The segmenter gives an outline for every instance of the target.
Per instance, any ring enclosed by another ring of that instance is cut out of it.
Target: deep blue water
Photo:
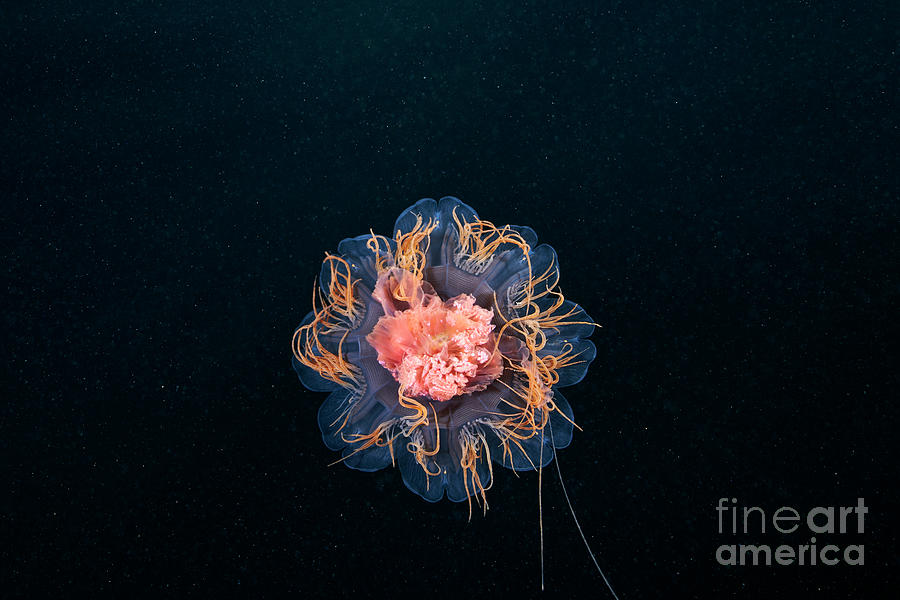
[[[372,230],[387,234],[400,211],[422,197],[458,196],[491,222],[529,225],[559,252],[563,291],[604,327],[592,336],[599,354],[584,382],[566,391],[582,431],[559,458],[582,527],[621,598],[881,598],[898,587],[897,407],[898,363],[898,9],[890,2],[571,3],[53,2],[24,4],[2,10],[0,169],[5,286],[0,462],[6,485],[0,496],[0,595],[18,597],[366,595],[521,598],[540,595],[537,476],[498,471],[487,514],[468,521],[465,504],[429,504],[405,489],[395,469],[367,475],[334,465],[315,422],[324,395],[303,390],[290,366],[290,335],[307,310],[320,260],[342,239]],[[763,508],[853,505],[866,498],[866,531],[819,538],[865,546],[865,566],[721,566],[715,557],[721,543],[807,544],[809,534],[719,535],[715,506],[722,496]],[[543,473],[546,580],[551,593],[607,598],[579,540],[552,469]]]

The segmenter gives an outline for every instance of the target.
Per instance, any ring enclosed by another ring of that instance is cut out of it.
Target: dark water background
[[[395,469],[368,475],[328,464],[336,457],[322,445],[314,414],[325,396],[303,390],[290,368],[290,334],[306,312],[321,257],[344,237],[389,230],[401,210],[423,196],[456,195],[494,222],[528,224],[560,254],[563,290],[605,327],[593,336],[599,355],[585,381],[566,392],[583,431],[561,455],[561,466],[584,530],[621,598],[885,598],[897,589],[898,210],[898,12],[896,2],[519,3],[274,2],[41,2],[0,10],[2,236],[5,286],[0,427],[0,595],[9,597],[266,596],[307,593],[317,596],[529,597],[539,595],[537,476],[499,472],[486,517],[467,518],[465,504],[428,504],[404,488]],[[764,508],[850,505],[863,496],[869,508],[865,533],[831,537],[839,544],[864,543],[866,566],[722,567],[714,559],[719,543],[808,544],[808,535],[719,536],[714,507],[721,496]],[[547,588],[571,596],[608,597],[577,536],[552,470],[543,474]]]

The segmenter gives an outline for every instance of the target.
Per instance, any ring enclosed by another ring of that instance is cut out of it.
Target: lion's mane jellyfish
[[[574,425],[572,410],[559,388],[580,382],[595,354],[595,346],[587,339],[595,325],[581,307],[565,299],[557,288],[559,274],[555,250],[547,244],[538,245],[534,230],[521,226],[498,226],[479,218],[473,209],[454,197],[421,200],[400,215],[390,238],[373,233],[341,241],[337,254],[326,254],[311,310],[293,335],[293,364],[303,384],[311,390],[330,392],[317,416],[326,446],[343,454],[342,462],[354,469],[372,472],[392,464],[398,466],[407,487],[430,502],[438,501],[445,493],[451,501],[475,500],[487,507],[485,494],[493,479],[492,462],[517,470],[539,469],[549,463],[556,450],[570,444]]]

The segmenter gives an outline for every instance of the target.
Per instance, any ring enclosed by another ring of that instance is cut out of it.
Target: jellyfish
[[[559,272],[556,253],[550,245],[537,243],[537,234],[529,226],[493,225],[457,198],[422,199],[399,215],[390,237],[372,233],[343,240],[334,254],[326,252],[311,308],[292,338],[293,366],[306,389],[329,393],[317,414],[325,446],[342,454],[338,461],[353,469],[370,472],[392,465],[399,468],[405,487],[428,501],[468,501],[470,518],[473,499],[486,510],[495,464],[516,471],[539,470],[553,459],[555,451],[569,446],[575,426],[572,408],[559,389],[582,381],[597,350],[588,338],[596,325],[582,308],[558,290]]]

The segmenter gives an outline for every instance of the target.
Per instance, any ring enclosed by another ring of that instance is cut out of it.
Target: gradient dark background
[[[536,474],[498,473],[487,516],[468,520],[465,504],[428,504],[404,488],[396,469],[367,475],[327,464],[337,458],[322,445],[314,414],[325,395],[304,391],[290,367],[290,335],[307,310],[319,261],[343,239],[373,230],[388,234],[397,214],[421,197],[456,195],[494,222],[531,225],[560,255],[563,291],[605,327],[593,336],[599,354],[584,382],[566,392],[583,431],[559,458],[585,533],[621,598],[882,598],[898,588],[897,450],[898,326],[898,12],[896,2],[715,2],[663,7],[657,3],[259,2],[27,2],[0,10],[2,237],[5,290],[0,427],[0,596],[275,596],[304,592],[318,596],[531,597],[540,593]],[[868,504],[867,532],[832,539],[867,546],[865,567],[721,567],[714,559],[719,543],[807,543],[807,535],[718,536],[715,507],[720,496],[763,507]],[[547,588],[573,596],[608,597],[583,550],[552,469],[543,473]]]

